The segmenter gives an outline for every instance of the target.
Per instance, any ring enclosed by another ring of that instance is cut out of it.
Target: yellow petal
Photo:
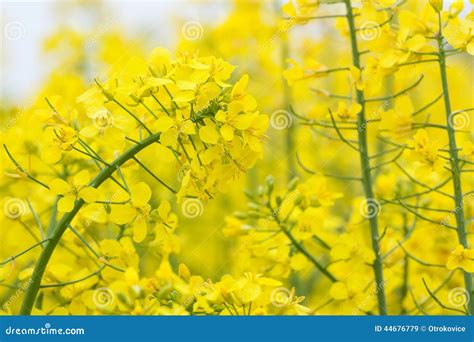
[[[182,278],[187,282],[188,282],[191,276],[191,274],[188,268],[185,264],[181,263],[178,268],[178,275]]]
[[[169,130],[174,124],[174,120],[168,116],[166,115],[159,117],[158,119],[154,125],[154,128],[159,132],[164,132]]]
[[[58,162],[61,158],[62,157],[62,153],[60,149],[52,147],[48,148],[46,148],[42,151],[41,156],[41,160],[48,164],[54,164]]]
[[[300,253],[293,255],[290,259],[290,266],[293,270],[298,271],[299,271],[305,268],[308,264],[308,262],[305,256]]]
[[[63,212],[69,212],[73,209],[75,200],[75,196],[71,195],[69,195],[62,197],[58,202],[58,211]]]
[[[220,130],[220,132],[225,141],[229,141],[233,140],[234,136],[234,128],[228,125],[223,125]]]
[[[225,122],[226,120],[226,113],[224,111],[220,110],[216,113],[215,118],[216,120],[220,122]]]
[[[62,195],[70,191],[71,188],[69,184],[63,180],[58,178],[53,180],[49,183],[50,191],[57,195]]]
[[[473,56],[474,56],[474,42],[472,42],[468,44],[466,48],[467,53]]]
[[[337,282],[333,284],[330,289],[330,293],[331,297],[337,300],[343,300],[348,298],[348,290],[346,284],[341,282]]]
[[[131,222],[137,214],[136,209],[127,204],[128,205],[113,205],[112,208],[110,216],[111,221],[117,224],[126,224]]]
[[[216,144],[218,141],[219,136],[214,127],[210,126],[204,126],[199,129],[199,135],[201,140],[206,143],[212,144]]]
[[[143,241],[147,235],[147,226],[146,221],[142,216],[138,216],[136,220],[134,221],[132,225],[133,233],[133,240],[138,243]]]
[[[95,136],[99,133],[99,130],[93,125],[91,125],[86,127],[82,129],[81,128],[80,135],[81,135],[88,138],[91,138]]]
[[[236,119],[235,127],[240,130],[244,130],[248,129],[251,125],[255,118],[255,115],[253,114],[244,114],[242,115],[238,115]]]
[[[248,83],[249,77],[246,73],[245,75],[243,75],[239,81],[237,81],[232,90],[231,97],[235,97],[244,94],[246,88]]]
[[[86,218],[86,227],[90,224],[90,220],[91,221],[99,223],[106,223],[107,221],[107,212],[105,208],[102,204],[97,203],[91,204],[85,206],[81,211],[81,215]],[[88,220],[89,224],[87,224]]]
[[[171,209],[170,203],[166,200],[163,200],[160,204],[158,208],[158,212],[160,217],[165,220],[167,219]]]
[[[151,190],[149,186],[145,183],[141,182],[139,183],[131,186],[131,197],[132,201],[135,206],[143,206],[148,203],[151,197]]]
[[[410,114],[414,112],[414,110],[412,102],[409,96],[405,95],[403,95],[396,99],[396,108],[398,113],[398,111],[404,114]]]
[[[98,196],[98,190],[92,187],[85,187],[79,191],[79,197],[83,199],[84,201],[88,203],[92,203],[96,201]]]
[[[88,171],[86,170],[82,170],[74,176],[73,180],[73,184],[77,186],[80,186],[88,184],[90,180],[90,175]]]

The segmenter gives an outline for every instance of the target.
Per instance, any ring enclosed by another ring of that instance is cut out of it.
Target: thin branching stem
[[[14,164],[21,173],[22,173],[28,178],[40,185],[49,190],[49,186],[40,181],[34,177],[15,160],[5,144],[3,144],[3,146],[9,158]]]
[[[370,162],[368,149],[365,112],[365,100],[363,91],[357,89],[356,94],[357,102],[363,107],[357,116],[358,126],[358,148],[361,166],[362,182],[366,201],[374,201],[374,196],[372,182],[372,177],[370,169]],[[383,275],[383,270],[382,259],[380,253],[378,223],[377,215],[370,215],[369,221],[371,237],[372,247],[375,257],[373,264],[375,279],[375,284],[379,315],[387,315],[387,308],[385,294],[385,283]],[[349,28],[353,64],[356,68],[361,69],[360,56],[357,41],[355,21],[352,9],[351,0],[345,0],[346,16]]]
[[[452,112],[451,103],[448,82],[446,62],[446,52],[444,48],[444,39],[442,29],[442,23],[441,14],[438,12],[438,18],[439,30],[437,38],[439,57],[439,67],[443,93],[447,126],[447,131],[449,143],[449,149],[454,195],[455,214],[457,229],[459,243],[468,248],[468,244],[464,218],[464,206],[462,193],[461,174],[455,131],[451,123],[453,110]],[[465,288],[470,298],[474,295],[473,288],[472,275],[468,272],[464,271],[464,278]],[[470,315],[474,314],[474,299],[468,302],[468,312]]]
[[[38,259],[31,277],[31,283],[25,293],[20,312],[21,315],[29,315],[31,312],[41,285],[41,281],[46,268],[50,259],[64,232],[68,227],[71,222],[85,203],[83,200],[78,200],[71,211],[63,215],[59,221],[54,220],[51,227],[48,231],[47,235],[49,239],[46,243],[46,245]],[[107,167],[102,170],[91,182],[90,186],[97,188],[105,181],[122,165],[134,157],[138,153],[147,147],[158,141],[160,137],[160,133],[156,133],[151,135],[139,143],[130,148],[117,158]]]

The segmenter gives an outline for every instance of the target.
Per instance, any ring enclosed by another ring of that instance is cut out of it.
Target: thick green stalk
[[[287,181],[290,182],[296,175],[295,169],[294,146],[294,126],[291,121],[289,125],[286,132],[286,146],[287,168]],[[291,93],[290,89],[286,80],[282,75],[283,98],[285,111],[289,114],[291,99]],[[287,33],[283,33],[281,40],[281,64],[283,68],[289,56],[289,52],[288,39]]]
[[[48,240],[35,266],[30,282],[30,284],[25,293],[20,312],[21,315],[29,315],[31,312],[41,285],[42,278],[51,256],[59,242],[63,233],[84,204],[84,200],[77,200],[71,212],[64,214],[52,230],[48,231]],[[90,186],[97,188],[106,180],[123,164],[134,157],[139,152],[159,139],[161,133],[157,133],[149,136],[141,142],[132,147],[126,151],[98,174],[91,183]]]
[[[449,144],[449,150],[454,194],[455,214],[457,232],[459,243],[468,248],[467,236],[464,219],[464,208],[461,175],[456,138],[452,114],[449,90],[446,67],[446,57],[444,48],[443,37],[440,24],[440,31],[437,38],[439,53],[439,63],[445,109],[447,121],[447,129]],[[465,288],[468,294],[468,311],[470,315],[474,314],[474,310],[473,285],[471,273],[464,271],[464,278]]]
[[[372,178],[370,170],[370,163],[368,150],[366,126],[367,126],[365,115],[365,100],[363,91],[356,89],[356,100],[363,107],[357,117],[359,151],[362,179],[362,183],[366,202],[368,206],[374,202],[374,196],[372,184]],[[369,210],[369,220],[371,236],[372,248],[375,255],[373,266],[375,278],[375,291],[377,298],[379,313],[381,315],[387,315],[385,292],[385,283],[383,275],[382,259],[380,254],[379,243],[379,237],[377,213]],[[360,56],[358,48],[355,23],[351,4],[351,0],[345,0],[347,13],[346,15],[349,27],[352,53],[353,65],[361,70],[360,61]]]

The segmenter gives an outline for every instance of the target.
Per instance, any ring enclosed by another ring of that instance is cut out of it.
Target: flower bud
[[[429,2],[433,9],[438,13],[442,11],[443,5],[443,0],[429,0]]]

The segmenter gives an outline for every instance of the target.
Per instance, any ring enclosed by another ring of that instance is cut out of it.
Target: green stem
[[[363,107],[357,117],[359,150],[362,178],[362,183],[366,201],[370,202],[374,201],[370,163],[368,150],[365,114],[365,100],[363,91],[357,90],[356,92],[357,102]],[[369,220],[371,235],[372,248],[375,255],[373,266],[375,277],[375,284],[379,313],[381,315],[387,315],[385,292],[385,284],[383,274],[382,260],[379,247],[379,236],[377,215],[370,215]],[[354,66],[360,69],[360,55],[358,49],[354,16],[352,11],[351,0],[345,0],[347,14],[346,14],[350,32],[352,56]]]
[[[286,134],[286,147],[287,169],[287,181],[290,182],[296,175],[294,153],[294,127],[291,121],[288,126]],[[281,47],[281,65],[283,69],[289,56],[288,38],[287,34],[283,34],[282,38]],[[290,106],[291,100],[291,91],[286,80],[282,75],[282,82],[284,103],[284,107],[285,111],[288,111]]]
[[[31,312],[41,285],[42,278],[51,256],[59,242],[63,233],[84,204],[84,200],[77,200],[71,212],[65,213],[52,230],[48,231],[48,240],[35,266],[31,279],[31,283],[25,294],[20,311],[20,315],[29,315]],[[109,165],[102,170],[91,182],[90,186],[97,188],[106,180],[123,164],[134,157],[139,152],[159,139],[161,133],[157,133],[149,136],[141,142],[132,147],[126,151]]]
[[[451,119],[452,113],[449,90],[446,67],[446,56],[444,47],[440,14],[439,17],[439,34],[437,38],[439,53],[439,63],[445,108],[447,123],[447,129],[449,144],[449,149],[454,195],[455,213],[457,232],[459,243],[468,249],[467,235],[464,220],[464,213],[461,177],[455,131],[452,124]],[[465,288],[470,298],[473,298],[473,288],[472,277],[470,273],[464,271],[464,278]],[[468,312],[470,315],[474,314],[474,300],[469,300],[468,307]]]
[[[44,243],[48,241],[50,239],[45,239],[43,240],[38,242],[26,249],[19,253],[15,255],[11,256],[0,263],[0,266],[3,266],[13,261],[19,257],[25,254],[31,250]]]

